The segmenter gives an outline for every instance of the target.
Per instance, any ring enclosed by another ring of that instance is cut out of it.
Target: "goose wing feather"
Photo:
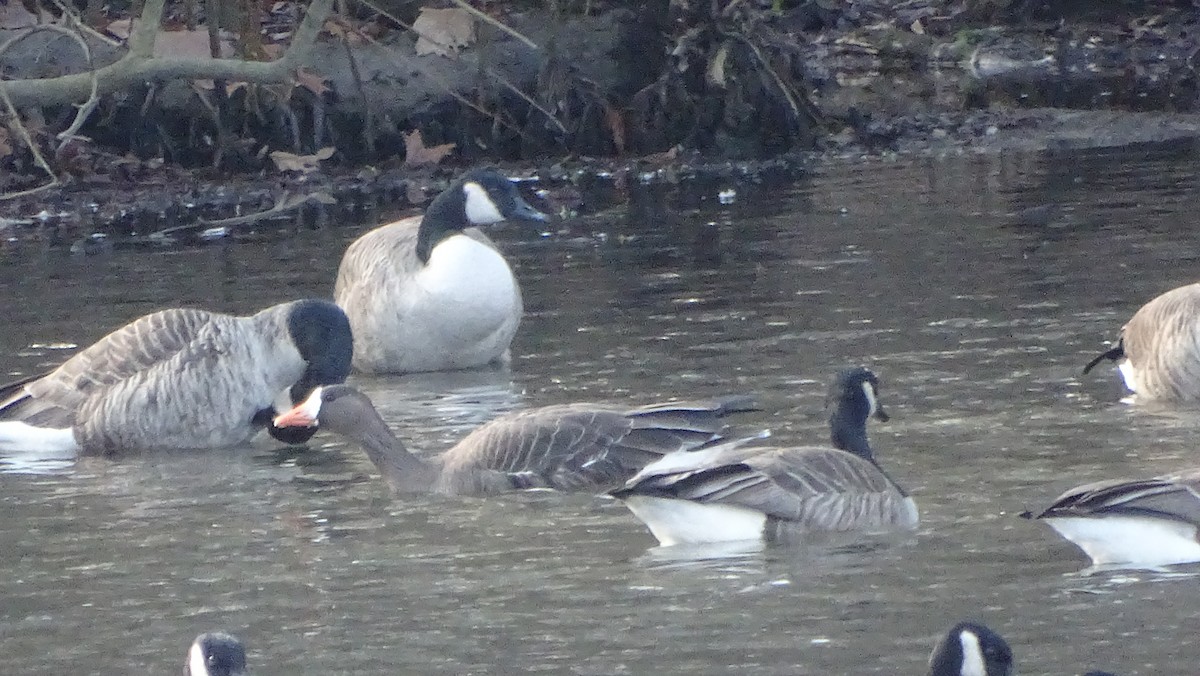
[[[720,417],[743,408],[732,407],[727,399],[710,402],[685,402],[681,404],[660,404],[630,410],[586,404],[555,405],[513,413],[493,421],[475,430],[442,457],[446,473],[486,469],[514,474],[514,485],[521,487],[543,486],[566,490],[615,487],[645,466],[669,453],[693,449],[720,437],[725,427]]]
[[[697,452],[697,462],[689,466],[687,456],[673,456],[674,466],[658,472],[653,465],[614,494],[618,495],[640,494],[751,509],[804,530],[847,530],[872,525],[886,525],[895,522],[897,513],[908,513],[907,496],[873,463],[843,451],[818,447],[800,447],[773,449],[751,447],[729,449],[708,458]]]
[[[1183,520],[1200,524],[1200,470],[1183,474],[1136,480],[1114,480],[1091,483],[1068,490],[1058,498],[1037,517],[1058,516],[1102,516],[1106,514],[1136,513]]]
[[[192,344],[200,330],[218,318],[230,317],[195,309],[170,309],[146,315],[115,331],[73,356],[56,369],[39,378],[27,379],[4,389],[10,395],[0,402],[0,418],[7,420],[20,420],[36,426],[67,427],[74,423],[77,410],[90,397],[98,391],[123,381],[171,358]]]

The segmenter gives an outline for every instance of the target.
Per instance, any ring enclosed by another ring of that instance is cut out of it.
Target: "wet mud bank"
[[[327,38],[310,57],[322,80],[274,102],[240,87],[229,100],[225,127],[241,130],[214,167],[210,123],[187,86],[114,102],[88,131],[89,140],[54,156],[62,185],[0,202],[0,237],[11,243],[33,240],[86,253],[114,246],[169,246],[274,236],[299,224],[339,223],[354,212],[393,214],[422,205],[461,167],[491,162],[528,178],[547,209],[565,216],[607,208],[646,184],[726,178],[759,181],[800,172],[823,158],[896,153],[948,153],[1193,143],[1200,135],[1195,64],[1200,48],[1200,24],[1195,11],[1174,3],[1050,3],[896,2],[856,1],[840,3],[800,2],[730,4],[725,12],[708,3],[594,3],[594,15],[558,15],[526,8],[504,14],[503,21],[533,46],[496,27],[480,26],[475,40],[451,57],[417,53],[413,35],[394,31],[353,49]],[[13,143],[4,190],[14,192],[44,180]],[[289,170],[268,158],[270,148],[308,157],[330,147],[333,154]],[[453,143],[445,158],[421,155],[431,147]],[[405,139],[419,131],[419,146]]]

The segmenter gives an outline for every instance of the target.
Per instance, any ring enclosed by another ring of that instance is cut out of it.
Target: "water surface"
[[[871,429],[884,466],[917,497],[924,521],[914,535],[743,553],[663,548],[619,504],[605,498],[536,492],[489,499],[389,496],[360,451],[323,434],[306,450],[279,449],[266,441],[244,449],[74,462],[11,457],[0,460],[0,646],[7,674],[168,673],[197,632],[221,627],[245,638],[257,673],[920,674],[934,637],[960,617],[981,618],[1010,639],[1023,674],[1069,674],[1099,666],[1124,674],[1190,674],[1200,654],[1193,637],[1200,604],[1195,567],[1083,575],[1084,557],[1043,527],[1015,516],[1080,482],[1193,468],[1200,422],[1193,412],[1129,407],[1110,367],[1081,378],[1080,368],[1143,301],[1196,277],[1200,205],[1192,150],[1138,150],[833,161],[795,179],[633,187],[628,209],[560,223],[548,234],[509,224],[497,236],[521,277],[528,311],[508,370],[357,380],[414,450],[435,454],[499,411],[580,399],[637,403],[754,391],[764,410],[740,418],[750,428],[770,427],[781,444],[824,440],[822,400],[831,371],[846,363],[867,363],[879,373],[892,420]],[[57,247],[20,246],[0,252],[0,373],[13,378],[46,369],[123,322],[164,306],[193,305],[240,313],[299,296],[328,296],[341,250],[371,224],[309,228],[255,242],[170,250],[126,250],[80,259]],[[716,197],[725,188],[737,191],[730,205]]]

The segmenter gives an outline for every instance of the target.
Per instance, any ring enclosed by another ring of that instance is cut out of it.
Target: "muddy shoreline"
[[[398,48],[374,61],[363,59],[359,73],[378,85],[372,95],[394,107],[387,111],[423,133],[427,143],[460,142],[457,152],[435,167],[410,167],[402,159],[402,140],[384,135],[373,140],[385,146],[373,158],[356,157],[352,148],[311,172],[286,172],[264,162],[250,171],[217,171],[123,153],[119,146],[91,146],[61,160],[63,185],[0,202],[0,237],[11,243],[33,240],[88,252],[111,246],[167,246],[258,237],[291,223],[335,222],[364,208],[390,214],[419,207],[462,167],[495,163],[514,175],[534,177],[548,209],[566,217],[600,206],[580,203],[578,186],[606,182],[618,202],[626,186],[696,177],[756,177],[797,173],[827,159],[878,155],[1016,151],[1194,143],[1200,134],[1195,63],[1200,50],[1200,17],[1171,3],[1143,3],[1102,11],[1061,6],[1055,15],[1037,3],[1017,3],[986,16],[967,11],[981,3],[892,3],[870,0],[818,11],[823,3],[785,3],[786,11],[742,16],[711,29],[715,36],[755,35],[776,59],[746,64],[738,72],[731,48],[738,40],[700,42],[668,24],[666,31],[680,55],[675,65],[708,66],[698,103],[720,112],[682,132],[668,126],[640,129],[630,103],[619,139],[612,124],[588,129],[585,113],[575,116],[574,136],[549,139],[546,146],[520,148],[498,143],[489,151],[453,135],[444,112],[465,92],[478,91],[479,69],[449,69],[442,57],[413,57],[404,63],[411,73],[400,96],[400,81],[374,76],[395,71]],[[608,102],[630,101],[646,91],[654,69],[629,69],[629,50],[653,49],[651,31],[631,29],[645,18],[618,3],[602,3],[598,16],[548,20],[536,13],[513,13],[507,19],[543,44],[570,44],[555,54],[576,62],[569,83],[590,82]],[[545,81],[548,70],[497,33],[462,55],[465,65],[491,58],[519,83],[576,92]],[[796,118],[773,129],[762,108],[788,108],[762,87],[764,72],[779,78],[779,64],[787,62],[813,108],[814,126],[805,139]],[[440,89],[411,87],[425,64],[439,69]],[[331,99],[327,114],[351,112],[362,103],[347,96]],[[333,88],[350,86],[331,77]],[[1016,4],[1030,11],[1015,17]],[[397,33],[394,44],[412,39]]]

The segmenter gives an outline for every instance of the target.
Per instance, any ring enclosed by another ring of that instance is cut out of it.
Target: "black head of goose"
[[[244,646],[238,638],[229,634],[220,632],[210,632],[197,636],[189,650],[184,672],[184,676],[244,676],[247,672],[247,664]]]
[[[765,448],[748,444],[748,439],[716,443],[688,453],[673,454],[649,465],[612,494],[623,501],[649,528],[662,545],[695,544],[754,539],[793,541],[815,532],[868,531],[916,527],[918,516],[915,502],[883,472],[877,463],[866,433],[867,418],[888,419],[878,399],[878,379],[864,366],[841,370],[834,378],[829,397],[832,447]]]
[[[449,370],[478,367],[504,358],[519,324],[523,310],[519,287],[508,263],[488,237],[476,228],[509,219],[545,221],[548,217],[528,204],[510,179],[492,169],[476,169],[463,175],[435,198],[423,216],[404,219],[372,229],[349,246],[340,264],[333,298],[349,315],[355,336],[354,364],[361,371],[395,373]]]
[[[1131,567],[1155,567],[1200,561],[1200,469],[1185,473],[1147,479],[1103,481],[1079,486],[1066,491],[1039,513],[1025,512],[1020,516],[1043,521],[1064,538],[1077,546],[1098,566]]]
[[[1014,662],[1012,650],[1003,637],[981,623],[965,621],[952,626],[935,646],[929,658],[929,676],[1011,676],[1014,672]]]
[[[1195,337],[1200,334],[1200,283],[1175,288],[1160,295],[1143,305],[1124,326],[1114,347],[1096,357],[1084,367],[1085,374],[1104,360],[1116,361],[1126,387],[1137,395],[1138,401],[1200,402],[1200,342]]]
[[[143,316],[85,348],[51,372],[0,387],[0,450],[103,454],[140,449],[190,449],[229,446],[243,443],[265,426],[283,440],[299,442],[315,430],[276,430],[270,425],[276,405],[288,408],[318,385],[343,382],[349,372],[352,352],[351,330],[345,314],[334,304],[324,300],[302,300],[272,306],[246,318],[194,309],[169,309]]]
[[[752,407],[747,396],[700,402],[670,402],[635,408],[580,403],[548,406],[509,413],[479,427],[442,455],[427,461],[412,455],[386,424],[366,395],[344,384],[317,388],[308,399],[275,419],[275,424],[282,427],[319,425],[359,443],[395,492],[435,492],[459,495],[480,495],[527,488],[550,488],[568,491],[603,491],[618,485],[643,466],[665,454],[693,448],[721,437],[725,429],[722,417]]]

